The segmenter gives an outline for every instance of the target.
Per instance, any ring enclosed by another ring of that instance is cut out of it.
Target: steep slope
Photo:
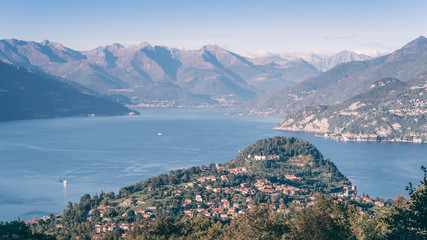
[[[403,81],[407,81],[423,73],[427,67],[427,39],[421,36],[406,45],[402,48],[388,55],[361,62],[357,61],[341,64],[328,71],[321,74],[317,77],[312,78],[283,89],[278,92],[259,99],[249,101],[243,104],[242,107],[260,113],[284,114],[296,112],[306,106],[321,105],[332,105],[340,102],[362,92],[370,87],[372,83],[382,78],[389,77],[397,78]]]
[[[339,104],[329,106],[318,106],[305,108],[296,113],[286,116],[283,120],[276,128],[283,130],[316,132],[335,139],[340,140],[375,141],[398,141],[421,142],[427,143],[427,81],[423,75],[411,81],[412,85],[392,78],[386,78],[372,84],[368,90],[345,101]]]
[[[184,50],[151,45],[147,43],[127,47],[117,44],[96,48],[92,50],[80,52],[67,48],[60,44],[47,41],[41,43],[9,39],[0,41],[0,61],[37,69],[41,71],[68,79],[100,93],[111,96],[118,101],[128,104],[145,106],[149,105],[168,106],[198,106],[215,105],[219,103],[228,104],[258,97],[290,85],[304,78],[315,76],[320,72],[306,62],[295,62],[288,65],[280,65],[269,63],[255,64],[251,61],[243,57],[214,45],[208,45],[198,50]]]
[[[138,114],[138,113],[109,100],[101,98],[96,95],[92,92],[80,86],[73,87],[69,84],[60,81],[54,77],[46,74],[32,71],[22,67],[18,67],[0,62],[0,103],[0,121],[4,121],[37,118],[44,118],[97,115],[95,116]],[[78,91],[83,89],[85,92]]]

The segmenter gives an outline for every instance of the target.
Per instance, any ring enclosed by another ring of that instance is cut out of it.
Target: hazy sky
[[[251,51],[262,49],[278,52],[302,52],[310,51],[337,52],[343,50],[375,50],[383,52],[389,52],[422,35],[426,36],[427,24],[427,1],[363,0],[305,0],[292,1],[280,0],[261,0],[257,1],[245,0],[213,0],[209,1],[197,0],[134,0],[51,0],[0,0],[0,38],[15,38],[23,40],[43,41],[45,39],[62,43],[68,47],[79,50],[88,50],[101,45],[106,45],[117,42],[126,45],[136,44],[145,41],[154,45],[181,46],[187,49],[197,49],[206,44],[216,44],[233,51]]]

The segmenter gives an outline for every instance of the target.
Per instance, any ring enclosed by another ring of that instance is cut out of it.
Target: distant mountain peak
[[[226,50],[222,48],[217,45],[211,44],[203,46],[204,47],[201,49],[206,50],[213,52],[222,51],[226,51]]]
[[[420,43],[427,44],[427,38],[421,35],[422,36],[420,36],[407,44],[405,45],[408,45],[412,43]]]
[[[124,46],[118,43],[114,43],[106,47],[113,49],[119,49],[124,48]]]
[[[41,45],[45,46],[49,45],[50,41],[46,39],[45,40],[41,42]]]
[[[7,39],[3,40],[10,44],[13,45],[25,45],[29,42],[13,38],[10,39]]]
[[[136,45],[131,45],[127,47],[123,47],[123,46],[121,47],[128,49],[135,49],[139,50],[149,48],[149,49],[153,49],[153,47],[150,43],[146,42],[142,42]]]
[[[136,46],[141,49],[149,47],[153,47],[150,43],[146,42],[142,42]]]
[[[52,42],[48,40],[44,40],[44,41],[40,43],[43,46],[48,47],[52,47],[58,49],[62,51],[67,51],[71,50],[72,52],[72,50],[67,48],[63,45],[60,43],[56,42]]]
[[[45,46],[56,46],[54,47],[59,46],[64,46],[61,44],[56,42],[52,42],[46,39],[44,40],[40,43],[40,45]]]
[[[354,54],[356,53],[348,50],[343,50],[339,52],[335,55],[344,54]]]
[[[366,55],[359,54],[357,53],[352,51],[346,50],[342,50],[344,51],[341,51],[334,55],[337,56],[347,56],[355,58],[360,58],[362,56],[368,56]]]
[[[123,48],[125,48],[124,46],[118,43],[112,43],[114,44],[103,46],[101,46],[94,49],[94,50],[101,51],[109,51],[109,52]],[[92,49],[91,51],[93,51]]]
[[[302,58],[298,58],[296,59],[295,59],[289,62],[301,63],[306,64],[310,64]]]
[[[408,49],[421,50],[419,51],[423,52],[427,51],[427,38],[423,37],[425,36],[421,36],[416,39],[403,46],[402,49]]]
[[[358,54],[355,52],[347,50],[344,50],[334,55],[329,58],[330,59],[345,58],[342,60],[367,60],[371,58],[373,58],[366,55],[360,54]],[[367,57],[367,59],[364,59],[364,57]]]
[[[409,56],[417,56],[426,52],[427,52],[427,39],[423,36],[421,36],[416,39],[410,42],[405,45],[400,49],[396,51],[391,54],[390,55],[387,60],[389,62],[398,61]]]

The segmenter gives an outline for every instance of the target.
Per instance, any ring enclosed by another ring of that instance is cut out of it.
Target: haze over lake
[[[16,121],[0,123],[0,161],[2,165],[0,169],[0,219],[8,221],[18,218],[30,219],[35,215],[39,217],[52,213],[57,214],[65,208],[68,201],[77,202],[84,193],[92,194],[113,191],[117,193],[120,188],[173,169],[213,163],[224,163],[237,156],[240,150],[260,139],[275,136],[291,136],[300,137],[316,146],[326,158],[330,158],[342,173],[348,177],[358,188],[359,194],[366,193],[373,197],[395,198],[398,193],[405,193],[405,186],[411,181],[417,185],[422,176],[420,165],[427,165],[427,146],[420,144],[398,143],[377,143],[337,142],[333,140],[315,137],[311,134],[279,131],[272,128],[283,118],[260,116],[231,116],[222,111],[202,109],[143,109],[141,116],[126,117],[66,118],[43,120]],[[68,184],[65,189],[60,180],[67,180]]]

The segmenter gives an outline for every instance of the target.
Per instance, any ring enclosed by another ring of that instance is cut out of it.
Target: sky
[[[215,44],[232,51],[253,53],[266,51],[277,52],[304,52],[335,53],[345,49],[365,53],[379,52],[384,53],[393,51],[421,35],[426,36],[427,25],[427,1],[423,0],[368,0],[300,0],[296,1],[278,0],[214,0],[210,1],[196,0],[55,0],[0,0],[0,39],[13,38],[40,42],[46,39],[55,42],[59,42],[75,50],[88,50],[101,46],[117,43],[127,46],[147,42],[153,45],[159,45],[189,49],[198,49],[204,45]]]

